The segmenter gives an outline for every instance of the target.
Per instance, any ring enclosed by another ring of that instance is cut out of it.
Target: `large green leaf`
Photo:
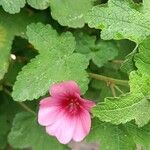
[[[126,128],[122,125],[116,126],[109,123],[100,122],[98,119],[94,119],[92,123],[92,127],[90,133],[86,139],[86,140],[91,142],[95,142],[95,141],[99,143],[100,150],[135,150],[136,146],[136,145],[133,140],[129,133],[127,132]]]
[[[52,150],[57,148],[57,150],[63,150],[68,149],[63,145],[58,143],[57,140],[47,134],[43,127],[41,127],[37,122],[37,117],[29,113],[24,113],[26,112],[17,114],[13,122],[13,126],[10,133],[9,134],[8,139],[10,144],[15,148],[27,148],[32,147],[33,150],[47,150],[52,149]]]
[[[110,122],[114,124],[126,123],[128,121],[135,119],[136,123],[138,126],[142,126],[148,123],[150,119],[150,103],[149,98],[150,100],[150,87],[149,85],[150,81],[150,77],[147,75],[140,75],[135,72],[132,72],[130,75],[130,93],[128,93],[119,97],[110,98],[106,98],[105,101],[106,102],[99,103],[93,110],[93,115],[103,121]]]
[[[53,30],[50,25],[45,25],[47,26],[37,23],[39,24],[33,24],[29,26],[28,27],[30,33],[36,33],[33,31],[39,31],[38,34],[28,34],[29,39],[35,47],[35,48],[39,48],[41,54],[40,54],[22,69],[17,78],[17,80],[13,88],[13,92],[12,95],[14,99],[14,100],[19,101],[32,100],[44,95],[49,89],[49,88],[52,84],[66,80],[74,80],[80,85],[82,93],[84,93],[87,89],[88,81],[87,74],[85,70],[87,68],[88,62],[88,61],[84,55],[76,53],[73,53],[73,52],[75,48],[75,40],[71,33],[67,32],[59,36]],[[45,31],[49,31],[50,32],[46,32],[48,34],[45,34]]]
[[[126,39],[126,38],[136,42],[139,43],[149,35],[150,35],[150,17],[146,15],[145,15],[141,12],[139,10],[135,3],[134,3],[130,0],[109,0],[108,3],[108,5],[100,5],[93,7],[93,9],[87,14],[86,19],[87,22],[90,27],[93,27],[97,29],[102,29],[101,36],[102,38],[106,40],[111,39]]]
[[[85,21],[84,17],[87,13],[92,7],[95,0],[50,0],[51,13],[53,18],[57,20],[58,20],[59,23],[64,26],[67,26],[75,28],[78,27],[83,27],[85,23]]]

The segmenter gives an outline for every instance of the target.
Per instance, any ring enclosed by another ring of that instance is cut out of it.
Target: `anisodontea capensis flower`
[[[38,116],[38,120],[39,124],[46,127],[46,131],[49,135],[56,136],[60,143],[65,144],[69,143],[72,139],[73,140],[77,142],[83,140],[85,136],[89,133],[91,126],[91,120],[90,111],[91,107],[95,106],[95,103],[91,101],[84,99],[80,97],[80,89],[76,82],[72,81],[67,81],[61,83],[52,85],[50,89],[50,93],[51,97],[44,98],[44,99],[40,101],[40,106]]]

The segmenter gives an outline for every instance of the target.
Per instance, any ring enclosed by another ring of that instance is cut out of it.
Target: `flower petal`
[[[74,95],[76,93],[80,95],[80,89],[76,82],[72,81],[68,81],[64,82],[52,85],[51,89],[50,87],[50,92],[51,96],[56,97],[63,97],[69,95]]]
[[[51,124],[56,121],[57,116],[61,109],[61,106],[60,108],[57,98],[56,100],[50,97],[48,97],[44,99],[40,102],[40,106],[38,114],[38,121],[40,125],[46,126]]]
[[[73,137],[73,140],[77,142],[82,141],[89,132],[91,127],[91,119],[90,115],[88,111],[84,109],[82,109],[80,113],[77,117],[77,120],[75,129]]]
[[[46,107],[57,106],[61,106],[62,100],[58,98],[48,97],[45,98],[40,101],[40,106]]]
[[[81,102],[83,106],[83,108],[89,111],[90,111],[91,108],[97,105],[96,104],[96,103],[92,101],[84,99],[81,98]]]
[[[57,121],[51,125],[46,127],[46,129],[47,133],[51,135],[56,136],[60,143],[65,144],[69,143],[73,136],[74,131],[75,127],[76,121],[75,117],[71,116],[64,111],[61,111],[59,115],[59,117],[57,117]]]

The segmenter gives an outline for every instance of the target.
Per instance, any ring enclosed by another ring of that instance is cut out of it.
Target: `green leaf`
[[[80,86],[82,93],[84,93],[87,89],[88,85],[88,81],[87,74],[85,70],[87,68],[88,62],[88,61],[84,55],[76,53],[72,53],[75,48],[75,42],[74,38],[71,33],[67,32],[59,36],[54,37],[51,33],[57,33],[53,31],[50,30],[53,30],[50,25],[46,25],[46,26],[38,23],[37,25],[33,24],[27,27],[29,28],[32,33],[36,33],[31,31],[31,28],[35,31],[39,30],[39,35],[34,34],[28,35],[30,42],[32,41],[33,45],[37,48],[41,49],[41,54],[40,54],[34,59],[32,59],[30,63],[25,66],[19,74],[17,78],[17,80],[13,88],[13,92],[12,95],[14,99],[14,100],[19,101],[32,100],[44,95],[48,91],[50,86],[55,83],[57,82],[61,82],[65,80],[75,80]],[[49,31],[48,30],[50,31],[45,35],[45,31]],[[43,46],[48,46],[46,48]],[[41,40],[42,36],[43,40]],[[47,43],[51,43],[49,44],[47,45]]]
[[[76,46],[76,51],[86,55],[88,59],[92,59],[92,60],[98,67],[102,67],[104,64],[113,59],[118,55],[118,49],[116,43],[115,43],[112,41],[103,41],[101,40],[96,42],[96,37],[94,36],[90,36],[82,32],[76,32],[75,35],[77,43]]]
[[[128,93],[119,97],[110,98],[106,98],[105,101],[105,102],[100,103],[95,107],[93,109],[93,115],[103,121],[110,122],[114,124],[126,123],[127,122],[134,119],[136,123],[138,126],[142,126],[148,123],[150,119],[150,100],[149,102],[150,96],[150,85],[149,87],[150,80],[150,76],[144,75],[140,75],[135,72],[132,72],[130,75],[130,93]]]
[[[75,28],[79,27],[83,27],[85,23],[85,21],[84,17],[87,13],[92,7],[95,0],[70,0],[50,0],[51,14],[54,19],[58,20],[59,23],[64,26],[67,26]]]
[[[86,21],[91,28],[102,29],[101,35],[102,39],[106,40],[115,39],[129,39],[138,43],[139,43],[149,35],[150,35],[150,18],[142,13],[137,8],[136,4],[135,4],[130,0],[109,0],[108,3],[108,5],[100,5],[93,7],[91,11],[87,14],[86,19]]]
[[[2,0],[0,1],[0,5],[2,5],[3,9],[7,12],[8,12],[12,14],[20,12],[20,9],[24,7],[25,5],[25,0]]]
[[[59,49],[59,53],[72,53],[74,51],[76,43],[75,42],[74,38],[70,32],[67,32],[63,34],[60,36],[58,34],[50,25],[46,25],[46,26],[40,23],[36,24],[32,24],[27,27],[27,34],[29,41],[29,42],[33,44],[35,49],[37,49],[41,54],[42,52],[45,53],[47,51],[57,50],[56,51]]]
[[[26,112],[17,114],[13,122],[13,126],[9,135],[8,136],[9,143],[15,148],[27,148],[32,147],[33,150],[43,150],[56,149],[56,146],[58,150],[63,150],[68,149],[63,145],[58,143],[57,140],[47,134],[43,127],[41,127],[37,122],[37,117],[29,113],[24,113]]]
[[[38,9],[42,9],[40,10],[45,9],[49,6],[49,4],[50,0],[41,0],[43,1],[39,0],[27,0],[28,4],[34,8]]]
[[[84,69],[87,67],[88,63],[87,59],[82,55],[80,54],[74,54],[67,56],[61,56],[57,53],[52,52],[50,53],[46,53],[39,55],[34,59],[29,64],[25,66],[19,74],[17,78],[17,80],[13,88],[13,92],[12,95],[14,99],[14,100],[19,101],[32,100],[37,98],[45,94],[49,89],[49,88],[52,84],[66,80],[75,80],[80,86],[83,93],[87,90],[87,86],[88,82],[87,75]]]
[[[99,143],[100,147],[100,149],[105,150],[135,150],[136,146],[132,138],[128,132],[127,132],[125,127],[122,125],[116,126],[109,123],[106,123],[98,121],[98,119],[94,119],[92,123],[92,127],[90,133],[86,139],[86,140],[91,142],[95,142],[95,141]]]
[[[142,74],[146,74],[150,75],[150,37],[149,37],[143,41],[139,46],[139,52],[140,53],[136,54],[135,59],[135,64],[138,69],[138,72]]]

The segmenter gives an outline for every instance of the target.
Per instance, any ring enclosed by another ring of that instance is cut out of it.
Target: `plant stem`
[[[90,77],[95,79],[104,81],[111,84],[116,84],[121,85],[128,86],[128,81],[126,80],[122,80],[116,79],[109,77],[105,76],[92,73],[88,73]]]
[[[24,103],[22,102],[17,102],[19,105],[27,111],[35,115],[36,115],[36,112],[35,112]],[[10,91],[9,91],[5,88],[3,89],[5,93],[12,97]]]
[[[119,87],[115,85],[114,88],[122,94],[124,94],[124,93]]]
[[[112,92],[113,97],[116,97],[116,90],[115,92],[114,84],[110,84],[110,88]]]
[[[21,102],[17,102],[19,105],[29,112],[35,115],[37,114],[30,108],[25,104]]]
[[[110,62],[117,64],[121,64],[125,61],[121,60],[113,60]]]

